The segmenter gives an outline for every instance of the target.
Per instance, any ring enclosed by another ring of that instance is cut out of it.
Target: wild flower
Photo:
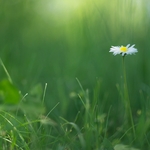
[[[136,48],[134,48],[135,44],[131,46],[130,45],[129,43],[127,46],[113,46],[111,47],[109,52],[113,52],[113,55],[121,54],[122,56],[129,55],[130,53],[130,55],[134,54],[138,52]]]
[[[130,102],[128,91],[126,76],[125,64],[124,59],[125,57],[123,56],[127,55],[131,54],[130,55],[134,54],[138,52],[136,48],[134,48],[135,44],[131,46],[130,45],[129,43],[127,46],[113,46],[111,47],[109,52],[113,52],[113,55],[121,54],[123,57],[122,56],[123,63],[123,67],[124,83],[124,98],[126,115],[127,119],[126,120],[130,122],[130,124],[132,127],[134,138],[136,138],[135,129],[135,127],[133,119],[131,107]]]

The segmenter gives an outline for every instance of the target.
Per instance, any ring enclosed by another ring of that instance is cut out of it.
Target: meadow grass
[[[72,93],[72,97],[78,98],[78,111],[76,115],[71,122],[67,120],[61,116],[53,116],[53,120],[51,117],[51,114],[53,110],[57,109],[59,102],[46,114],[44,103],[46,93],[47,85],[46,83],[40,98],[42,99],[35,101],[34,98],[38,99],[40,91],[37,87],[29,93],[31,96],[28,100],[28,93],[22,96],[18,89],[17,93],[13,88],[16,88],[9,79],[11,78],[5,66],[1,59],[1,64],[5,71],[9,82],[3,82],[7,85],[4,86],[1,81],[0,85],[1,99],[2,105],[1,103],[0,118],[1,122],[0,127],[0,141],[2,150],[16,150],[45,149],[55,149],[59,150],[66,149],[83,149],[89,150],[93,149],[98,150],[102,150],[106,149],[113,150],[133,150],[146,149],[150,147],[149,138],[149,122],[145,122],[146,114],[143,109],[139,110],[139,117],[129,116],[129,122],[127,114],[132,115],[132,110],[131,106],[129,106],[128,101],[120,105],[126,105],[121,107],[125,108],[124,114],[122,117],[122,112],[116,117],[113,112],[115,106],[110,105],[109,109],[104,113],[103,106],[104,102],[102,101],[107,101],[107,99],[101,100],[99,99],[101,82],[99,79],[95,85],[94,92],[92,101],[89,94],[89,90],[84,90],[81,83],[80,83],[79,79],[76,79],[79,86],[80,92],[78,93]],[[22,98],[19,103],[16,103],[16,100],[11,97],[11,102],[6,101],[5,98],[9,94],[9,90],[5,93],[5,86],[8,86],[7,90],[8,89],[15,94],[19,93]],[[125,82],[125,98],[127,98],[126,91],[127,86]],[[132,119],[136,120],[136,124],[134,124]],[[144,98],[141,92],[142,101]],[[33,103],[29,103],[28,101],[33,101]],[[123,81],[127,82],[126,79]],[[129,109],[131,112],[128,112]]]
[[[5,150],[107,150],[150,150],[150,87],[149,46],[149,28],[149,1],[147,0],[141,2],[133,0],[117,0],[109,1],[101,0],[73,1],[72,3],[65,1],[60,4],[58,0],[49,2],[47,0],[29,1],[21,1],[0,1],[0,18],[1,22],[0,47],[0,74],[0,149]],[[125,60],[126,68],[125,78],[123,70],[121,56],[112,56],[109,52],[111,45],[126,45],[134,43],[139,52],[134,56],[127,56]],[[128,102],[123,99],[125,94]],[[124,92],[124,86],[128,88]]]

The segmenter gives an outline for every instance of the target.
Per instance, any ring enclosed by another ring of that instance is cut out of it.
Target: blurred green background
[[[140,109],[140,105],[139,90],[142,90],[149,95],[150,71],[149,49],[150,45],[149,38],[150,40],[150,4],[148,0],[114,0],[110,1],[106,0],[28,0],[24,1],[20,0],[0,0],[0,56],[4,63],[13,81],[23,94],[28,93],[36,84],[40,83],[44,86],[46,82],[48,85],[46,93],[45,101],[48,111],[52,109],[59,101],[60,103],[54,111],[55,114],[63,116],[71,120],[77,114],[79,99],[73,95],[80,92],[80,88],[76,78],[78,78],[85,90],[89,89],[90,97],[93,97],[93,90],[98,81],[100,84],[99,95],[100,105],[103,104],[107,113],[110,105],[114,106],[113,109],[119,109],[117,104],[120,99],[117,89],[116,84],[122,85],[122,60],[121,56],[113,56],[109,51],[111,46],[118,46],[130,44],[135,44],[135,46],[138,50],[138,53],[134,56],[127,56],[126,59],[127,78],[131,103],[132,107],[134,111]],[[6,74],[0,66],[0,80],[6,78]]]

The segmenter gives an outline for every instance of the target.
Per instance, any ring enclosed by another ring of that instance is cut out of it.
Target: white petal
[[[129,48],[130,46],[130,44],[129,44],[125,47]]]

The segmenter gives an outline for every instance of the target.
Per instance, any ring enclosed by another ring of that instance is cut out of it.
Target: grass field
[[[0,59],[0,118],[0,150],[103,150],[146,150],[150,149],[150,63],[149,54],[150,40],[150,4],[148,0],[114,0],[110,1],[106,0],[70,0],[30,0],[26,1],[16,0],[8,1],[0,0]],[[135,55],[129,55],[125,56],[125,64],[127,83],[125,87],[124,74],[121,55],[114,56],[109,51],[112,46],[125,46],[128,44],[134,44],[138,51]],[[128,93],[129,98],[125,97]]]

